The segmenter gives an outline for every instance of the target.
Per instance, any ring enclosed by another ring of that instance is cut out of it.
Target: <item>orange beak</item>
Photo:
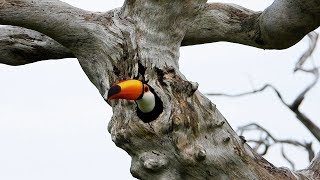
[[[132,79],[133,80],[127,80],[121,81],[115,84],[109,89],[108,94],[108,100],[115,99],[119,99],[136,100],[141,98],[143,94],[143,84],[141,81]]]

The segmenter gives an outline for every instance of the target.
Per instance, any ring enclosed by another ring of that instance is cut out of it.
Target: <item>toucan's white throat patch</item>
[[[143,113],[148,113],[152,111],[155,107],[155,98],[154,94],[150,91],[144,93],[142,98],[138,100],[136,100],[138,107]]]

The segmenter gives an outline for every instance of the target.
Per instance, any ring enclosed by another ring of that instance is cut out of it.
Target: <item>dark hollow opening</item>
[[[137,115],[144,123],[148,123],[153,121],[156,120],[163,111],[163,103],[159,97],[155,92],[153,88],[149,85],[150,91],[154,94],[155,98],[155,107],[152,111],[148,113],[144,113],[137,107],[136,109]]]

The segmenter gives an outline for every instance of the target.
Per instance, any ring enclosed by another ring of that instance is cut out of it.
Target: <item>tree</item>
[[[179,47],[183,46],[221,41],[235,42],[260,48],[280,49],[290,47],[308,33],[319,26],[319,2],[298,0],[294,1],[277,0],[263,12],[254,12],[236,5],[215,3],[207,4],[203,1],[138,1],[126,0],[122,8],[103,13],[94,13],[78,9],[58,1],[7,0],[0,2],[0,23],[19,27],[4,27],[1,33],[3,37],[11,37],[0,42],[4,44],[0,62],[12,65],[19,65],[54,58],[76,57],[87,75],[105,99],[111,83],[124,79],[135,78],[148,82],[154,89],[165,105],[163,113],[153,122],[145,124],[136,116],[134,103],[125,101],[109,102],[115,112],[109,126],[109,130],[116,145],[128,152],[132,158],[131,172],[134,177],[145,179],[152,177],[158,179],[203,179],[207,178],[254,179],[281,179],[310,178],[317,179],[319,175],[320,158],[318,154],[307,169],[299,171],[292,171],[282,168],[277,168],[259,156],[235,133],[215,106],[197,90],[197,84],[186,80],[178,69]]]

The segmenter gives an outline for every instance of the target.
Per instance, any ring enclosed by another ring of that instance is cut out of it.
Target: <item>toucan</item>
[[[137,110],[136,108],[137,115],[143,122],[148,123],[156,119],[162,113],[163,109],[163,104],[161,100],[156,94],[153,88],[147,84],[146,84],[139,80],[131,79],[129,80],[125,80],[118,82],[111,86],[111,87],[108,92],[108,100],[116,99],[120,99],[133,100],[135,101],[137,105]]]

